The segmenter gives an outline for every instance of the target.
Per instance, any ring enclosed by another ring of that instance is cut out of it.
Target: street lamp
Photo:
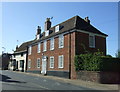
[[[1,48],[5,50],[1,52],[3,53],[1,54],[5,53],[6,48],[4,47]]]

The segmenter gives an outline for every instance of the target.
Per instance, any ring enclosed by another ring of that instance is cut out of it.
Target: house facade
[[[27,62],[27,45],[28,45],[33,41],[28,41],[30,42],[26,42],[22,44],[18,47],[19,46],[16,46],[16,50],[14,52],[11,56],[11,61],[9,63],[9,68],[10,70],[19,71],[25,72],[27,68],[27,64],[26,66]]]
[[[45,29],[43,33],[41,33],[41,28],[38,26],[36,37],[36,40],[35,40],[31,43],[28,45],[28,58],[27,56],[28,63],[27,72],[46,74],[48,75],[57,76],[74,79],[75,77],[76,79],[76,74],[74,64],[74,56],[80,54],[85,53],[85,51],[95,52],[99,50],[98,49],[104,53],[105,56],[106,54],[106,39],[107,35],[101,32],[90,24],[90,21],[87,16],[85,19],[83,19],[78,16],[75,16],[55,26],[51,27],[51,23],[50,18],[47,18],[45,24]]]

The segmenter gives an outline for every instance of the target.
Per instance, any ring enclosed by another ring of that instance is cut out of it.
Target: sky
[[[102,32],[108,35],[107,40],[107,54],[114,56],[118,49],[118,3],[116,2],[2,2],[2,15],[1,14],[0,16],[2,16],[2,33],[1,31],[0,38],[2,34],[2,46],[1,50],[5,52],[12,53],[13,51],[11,50],[15,50],[16,45],[20,46],[23,42],[29,41],[34,39],[35,38],[37,26],[41,26],[42,30],[43,33],[44,29],[44,23],[47,17],[48,18],[53,17],[52,21],[51,19],[52,25],[53,26],[54,26],[72,17],[77,15],[81,17],[81,18],[85,18],[88,15],[91,22],[91,24]]]

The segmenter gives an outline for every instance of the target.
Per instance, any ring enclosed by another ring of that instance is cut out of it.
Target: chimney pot
[[[44,31],[45,30],[46,31],[50,29],[51,27],[51,23],[50,18],[46,18],[45,27]]]
[[[41,31],[41,27],[39,26],[38,25],[36,37],[38,41],[39,37],[40,39]]]
[[[87,18],[86,16],[84,20],[88,23],[90,24],[90,21],[88,15]]]

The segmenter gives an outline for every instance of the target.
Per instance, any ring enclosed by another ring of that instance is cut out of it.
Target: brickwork
[[[78,32],[70,32],[72,33],[68,33],[64,35],[64,46],[63,48],[59,48],[59,38],[57,35],[54,39],[54,50],[50,50],[50,39],[47,40],[47,51],[43,52],[43,42],[41,42],[41,52],[39,53],[37,53],[37,46],[38,46],[37,44],[32,46],[32,54],[30,55],[28,55],[28,61],[30,58],[31,62],[31,66],[30,70],[29,68],[26,70],[31,71],[39,71],[37,70],[41,71],[42,69],[42,56],[47,56],[47,71],[52,74],[56,73],[57,71],[60,72],[64,72],[60,74],[62,74],[66,73],[66,72],[70,74],[65,74],[70,77],[68,78],[75,79],[76,77],[76,75],[74,63],[74,58],[76,54],[79,54],[84,53],[85,49],[92,52],[97,51],[99,48],[101,52],[102,50],[106,55],[106,39],[102,37],[95,36],[96,48],[90,48],[89,45],[89,34]],[[64,65],[63,63],[64,67],[62,68],[58,68],[58,56],[59,56],[62,55],[64,56]],[[50,56],[54,56],[54,68],[50,68]],[[37,58],[40,58],[40,68],[37,68]],[[81,44],[84,44],[85,48],[83,48]]]

